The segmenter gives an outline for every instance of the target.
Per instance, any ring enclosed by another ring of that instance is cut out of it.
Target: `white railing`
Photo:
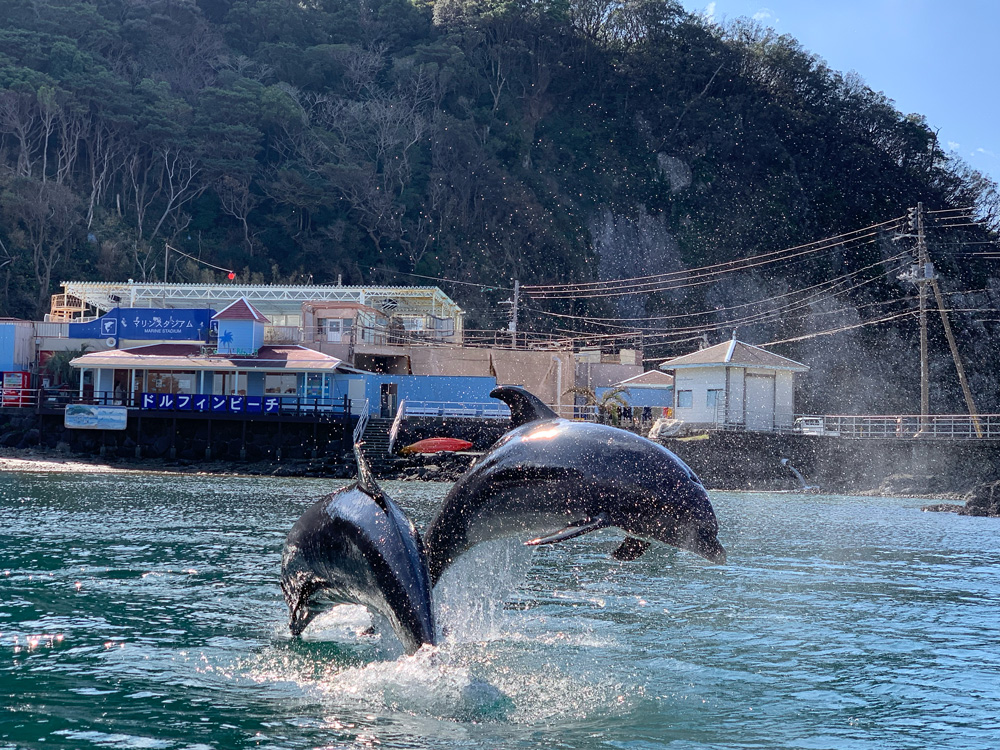
[[[17,408],[34,407],[37,403],[43,389],[32,388],[10,387],[3,387],[0,399],[0,404],[4,407],[13,407]]]
[[[486,402],[464,402],[417,400],[403,400],[397,412],[397,419],[412,417],[475,417],[493,419],[509,419],[510,411],[507,405],[498,401]]]
[[[976,415],[930,415],[923,417],[919,415],[812,415],[798,414],[792,415],[778,414],[770,424],[755,427],[751,418],[750,423],[733,419],[727,420],[720,415],[710,429],[730,431],[747,431],[797,434],[854,439],[904,439],[951,440],[1000,439],[1000,414]]]
[[[365,400],[362,407],[358,411],[358,420],[353,433],[353,445],[360,442],[367,426],[370,414],[369,409],[369,401]],[[353,411],[355,401],[351,400],[351,407]]]
[[[1000,414],[987,414],[974,417],[967,415],[930,415],[922,417],[918,415],[830,415],[823,418],[827,429],[838,431],[841,437],[853,439],[918,439],[935,440],[1000,439]]]

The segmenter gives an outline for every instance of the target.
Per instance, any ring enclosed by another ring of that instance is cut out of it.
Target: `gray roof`
[[[684,368],[721,366],[730,367],[746,367],[781,370],[790,370],[794,372],[803,372],[809,370],[808,366],[749,344],[734,339],[726,342],[663,362],[659,367],[664,370],[672,370]]]
[[[674,377],[659,370],[649,370],[621,381],[616,385],[628,387],[667,388],[673,385]]]

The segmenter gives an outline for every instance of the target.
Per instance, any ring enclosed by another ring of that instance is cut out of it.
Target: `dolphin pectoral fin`
[[[612,557],[616,560],[621,561],[632,561],[637,559],[643,555],[651,546],[649,542],[632,537],[626,537],[618,548],[612,553]]]
[[[607,520],[602,514],[593,519],[589,518],[578,521],[564,528],[547,535],[524,542],[526,546],[536,546],[552,544],[568,540],[599,529],[607,526]]]

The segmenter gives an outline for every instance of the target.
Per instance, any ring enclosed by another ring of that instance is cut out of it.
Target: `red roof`
[[[270,322],[264,315],[257,310],[244,298],[240,299],[232,303],[214,316],[212,320],[250,320],[266,324]]]

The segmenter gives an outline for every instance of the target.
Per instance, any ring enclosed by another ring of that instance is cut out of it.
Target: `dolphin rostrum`
[[[360,476],[355,484],[338,490],[315,503],[296,522],[287,537],[282,556],[281,587],[290,612],[290,631],[298,636],[318,614],[335,604],[351,603],[363,605],[387,618],[408,653],[413,653],[424,643],[437,643],[431,599],[431,588],[423,546],[411,520],[378,485],[358,445],[354,447]]]
[[[562,419],[534,395],[519,387],[498,387],[489,394],[510,406],[512,428],[454,485],[424,535],[431,580],[435,585],[443,573],[461,554],[481,542],[508,536],[524,536],[528,545],[554,544],[607,526],[622,529],[627,537],[612,555],[619,560],[636,560],[654,540],[689,550],[713,562],[725,563],[725,551],[717,538],[717,519],[705,488],[691,469],[667,448],[625,430],[603,425]]]

